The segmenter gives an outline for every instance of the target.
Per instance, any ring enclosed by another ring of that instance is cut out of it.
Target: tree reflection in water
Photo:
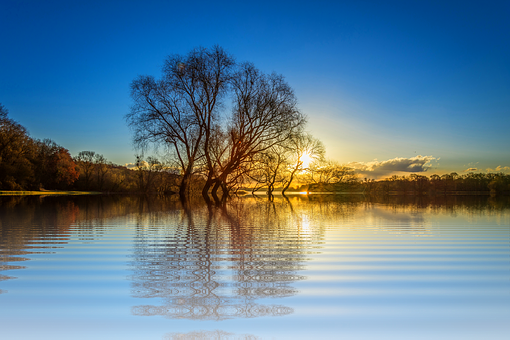
[[[278,304],[268,304],[266,298],[280,298],[294,295],[298,292],[291,284],[306,278],[298,273],[304,268],[304,262],[323,237],[323,229],[303,225],[303,219],[293,210],[291,201],[282,199],[273,201],[248,199],[237,199],[220,206],[201,204],[185,205],[181,215],[170,214],[161,220],[140,221],[137,227],[133,264],[134,274],[132,278],[133,296],[140,298],[160,299],[161,305],[142,305],[133,307],[132,312],[136,315],[160,315],[171,318],[204,319],[220,320],[230,318],[244,318],[285,315],[294,312],[291,308]]]

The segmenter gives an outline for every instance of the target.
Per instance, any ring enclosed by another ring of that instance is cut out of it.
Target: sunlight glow
[[[312,160],[312,158],[306,153],[304,153],[301,158],[302,164],[302,168],[308,168]]]

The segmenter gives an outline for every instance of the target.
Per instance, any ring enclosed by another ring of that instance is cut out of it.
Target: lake
[[[184,204],[174,198],[124,196],[0,197],[0,330],[2,339],[391,339],[506,339],[510,331],[510,198],[444,196],[431,198],[389,196],[373,198],[358,196],[277,196],[270,202],[265,196],[236,198],[219,206],[209,205],[198,199]]]

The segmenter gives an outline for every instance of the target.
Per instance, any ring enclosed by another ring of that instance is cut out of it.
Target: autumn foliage
[[[48,139],[41,141],[30,137],[26,129],[21,125],[8,117],[8,111],[0,104],[0,190],[38,190],[42,188],[49,189],[69,189],[78,178],[79,173],[75,163],[68,150]]]

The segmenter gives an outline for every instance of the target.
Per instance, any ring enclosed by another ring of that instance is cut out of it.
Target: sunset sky
[[[430,175],[434,173],[495,170],[510,173],[510,1],[256,1],[43,1],[3,0],[0,5],[0,102],[9,110],[10,116],[28,129],[33,138],[50,138],[70,150],[72,156],[83,150],[94,150],[117,164],[133,163],[135,153],[124,117],[131,105],[129,85],[138,74],[149,74],[159,77],[164,59],[172,53],[185,54],[195,47],[220,45],[240,61],[250,61],[263,71],[282,73],[295,92],[301,109],[308,117],[308,130],[325,143],[329,158],[354,166],[368,177],[385,176],[403,170]]]

